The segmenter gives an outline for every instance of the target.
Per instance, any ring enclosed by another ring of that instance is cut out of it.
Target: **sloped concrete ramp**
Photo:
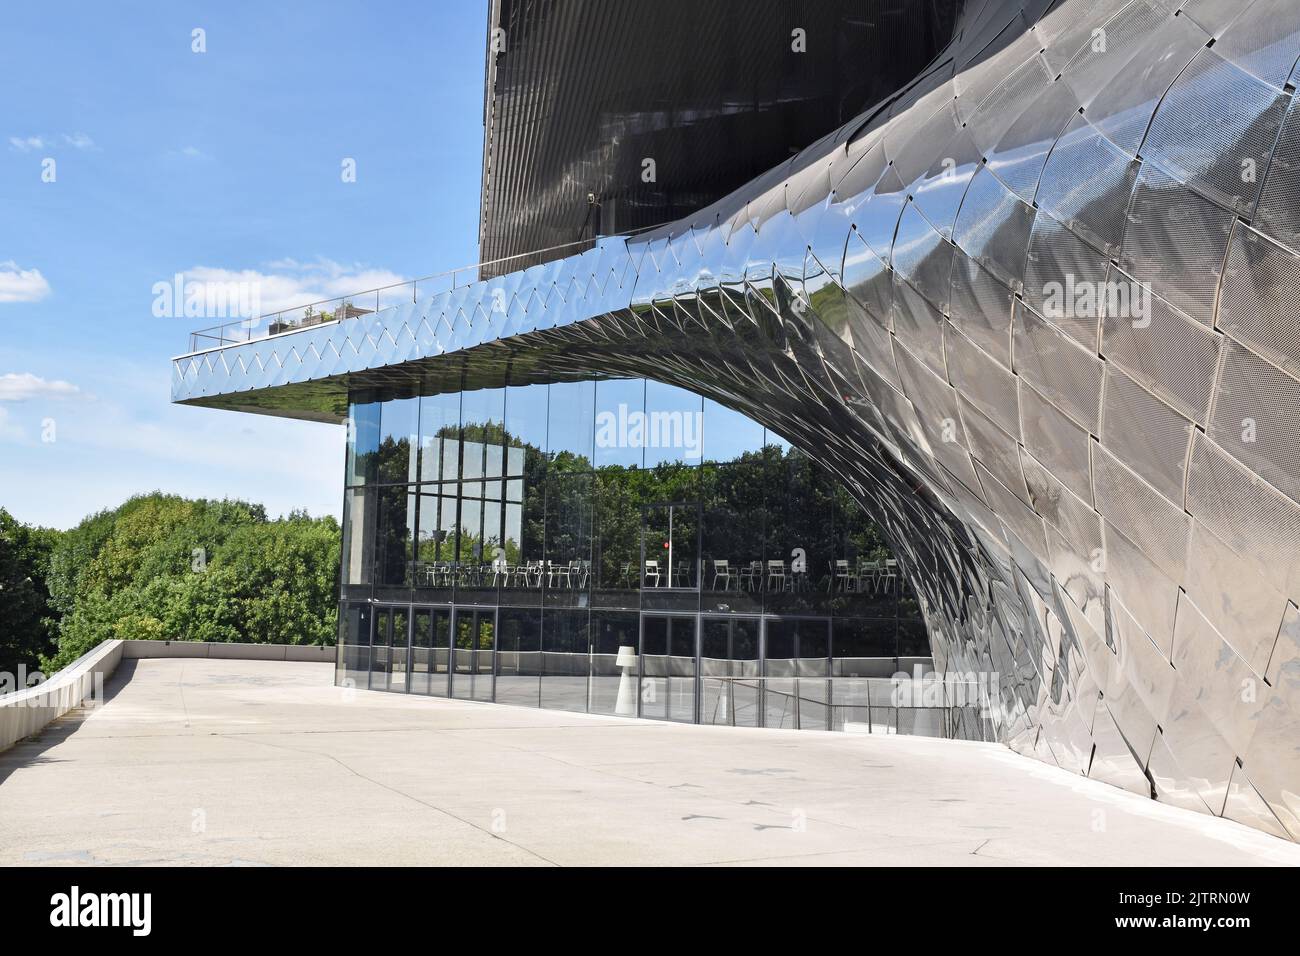
[[[588,864],[997,865],[1185,865],[1300,864],[1299,847],[1225,820],[1162,805],[1014,754],[1001,745],[896,737],[687,726],[338,689],[328,664],[275,661],[175,659],[124,661],[109,683],[104,705],[68,715],[0,756],[0,864],[280,865],[287,864],[580,865]]]

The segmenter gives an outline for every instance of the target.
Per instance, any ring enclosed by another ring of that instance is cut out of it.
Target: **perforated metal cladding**
[[[1107,447],[1093,444],[1093,482],[1097,510],[1111,523],[1130,532],[1133,539],[1142,540],[1144,553],[1173,581],[1181,581],[1185,565],[1189,519],[1179,504],[1168,500],[1116,457]]]
[[[1172,643],[1178,587],[1144,551],[1117,530],[1109,520],[1103,520],[1104,565],[1107,584],[1165,658],[1169,658]]]
[[[954,242],[964,252],[1013,288],[1019,288],[1023,282],[1025,258],[1034,212],[993,176],[986,167],[976,171],[959,211],[954,233]]]
[[[1204,425],[1213,388],[1221,336],[1179,312],[1159,297],[1150,296],[1145,316],[1104,316],[1101,353],[1108,361],[1120,367],[1187,417]],[[1132,279],[1116,269],[1111,275],[1111,283],[1130,284]]]
[[[1255,555],[1264,574],[1278,591],[1296,601],[1300,594],[1300,505],[1288,498],[1234,459],[1203,435],[1198,435],[1194,443],[1187,486],[1187,510],[1238,554]]]
[[[1012,293],[1008,287],[960,250],[956,250],[953,258],[949,306],[951,320],[965,335],[1008,368],[1011,362]]]
[[[904,277],[940,311],[946,309],[951,269],[952,247],[933,227],[917,209],[914,203],[909,203],[901,215],[890,261],[897,273]]]
[[[1053,311],[1055,324],[1089,351],[1096,351],[1101,316],[1095,308],[1076,308],[1078,298],[1070,293],[1077,289],[1098,288],[1105,282],[1110,263],[1107,258],[1065,227],[1040,210],[1036,216],[1029,248],[1023,292],[1023,300],[1041,315],[1048,311],[1048,298],[1059,304]]]
[[[1112,364],[1106,370],[1100,439],[1106,448],[1126,463],[1166,498],[1182,506],[1185,465],[1193,428],[1192,423]]]
[[[1293,96],[1286,114],[1272,160],[1268,168],[1260,198],[1253,221],[1258,228],[1294,248],[1300,245],[1300,103]]]
[[[1022,303],[1018,303],[1015,313],[1014,340],[1014,370],[1090,432],[1097,433],[1102,375],[1102,364],[1095,354],[1088,352],[1042,317]]]
[[[1233,551],[1203,524],[1193,522],[1188,551],[1188,567],[1183,586],[1224,638],[1258,675],[1264,674],[1286,607],[1286,599],[1270,585],[1250,559]]]
[[[1246,10],[1233,20],[1217,41],[1214,50],[1226,59],[1276,88],[1283,88],[1300,54],[1300,8],[1291,0],[1254,0]]]
[[[183,357],[173,367],[176,400],[333,420],[344,416],[349,388],[400,386],[510,368],[511,381],[553,381],[594,374],[651,377],[694,390],[760,421],[825,465],[878,521],[920,598],[941,667],[999,673],[995,714],[1001,739],[1018,751],[1137,790],[1150,778],[1161,800],[1263,822],[1262,806],[1300,837],[1300,761],[1294,758],[1300,683],[1281,677],[1300,668],[1295,600],[1300,589],[1300,389],[1297,360],[1300,121],[1292,107],[1270,159],[1279,77],[1296,39],[1284,11],[1274,16],[1275,42],[1260,46],[1260,4],[1187,4],[1179,16],[1154,0],[1057,3],[1044,17],[1003,0],[972,6],[960,40],[942,59],[956,75],[937,75],[713,207],[637,240],[609,240],[587,253],[358,319]],[[1250,739],[1235,720],[1216,649],[1274,678]],[[1233,149],[1261,158],[1262,194],[1254,211],[1251,182],[1233,183]],[[1224,37],[1203,56],[1212,29]],[[1102,26],[1107,50],[1092,49]]]
[[[1211,37],[1185,17],[1179,16],[1163,20],[1158,31],[1147,34],[1134,48],[1128,62],[1114,73],[1106,84],[1085,106],[1085,115],[1108,138],[1131,155],[1137,154],[1159,102],[1172,83]]]
[[[1139,173],[1129,213],[1121,260],[1126,271],[1139,281],[1149,283],[1154,291],[1189,316],[1208,326],[1213,326],[1214,298],[1233,220],[1231,213],[1194,193],[1171,176],[1145,163]]]
[[[925,216],[945,238],[951,238],[956,215],[970,180],[982,160],[981,153],[965,130],[957,130],[925,173],[911,187],[913,200]],[[933,144],[927,144],[928,149],[933,153]]]
[[[1107,254],[1117,254],[1124,231],[1125,213],[1137,174],[1138,164],[1098,132],[1083,117],[1076,117],[1055,145],[1047,162],[1036,198],[1039,207]]]
[[[1220,291],[1218,328],[1294,375],[1300,375],[1300,301],[1294,293],[1300,285],[1300,255],[1239,223],[1233,235]]]
[[[1280,92],[1227,62],[1213,49],[1203,49],[1169,90],[1159,106],[1142,149],[1143,156],[1179,176],[1193,188],[1218,203],[1246,215],[1255,205],[1262,173],[1266,169],[1288,101]]]
[[[1018,435],[1018,421],[1019,417],[1016,380],[1011,371],[950,327],[944,339],[949,380],[960,392],[1004,429],[1014,435]]]
[[[1016,120],[993,149],[985,156],[987,167],[999,181],[1008,187],[1026,203],[1032,203],[1047,156],[1052,144],[1072,115],[1076,113],[1078,105],[1074,91],[1057,79],[1048,85],[1041,95],[1034,100]]]
[[[1089,502],[1093,501],[1089,452],[1089,432],[1029,386],[1023,376],[1019,382],[1019,397],[1022,441],[1028,451],[1051,470],[1053,474],[1080,497]]]
[[[1074,56],[1062,66],[1063,80],[1075,91],[1081,105],[1085,105],[1123,70],[1162,21],[1171,13],[1158,3],[1136,0],[1128,3],[1098,6],[1091,18],[1091,28],[1086,35],[1078,37],[1080,44]]]
[[[1294,500],[1300,501],[1300,383],[1230,339],[1226,345],[1220,384],[1216,396],[1213,415],[1208,434],[1217,444]]]

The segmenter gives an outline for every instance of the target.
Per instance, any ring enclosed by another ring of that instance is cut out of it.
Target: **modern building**
[[[813,724],[836,727],[835,662],[877,654],[836,655],[836,636],[888,618],[902,635],[910,597],[885,616],[868,613],[882,592],[876,530],[917,602],[937,670],[992,676],[991,691],[953,721],[961,734],[991,733],[1019,753],[1189,809],[1228,817],[1283,837],[1300,838],[1300,472],[1294,442],[1300,411],[1300,223],[1292,200],[1300,184],[1300,7],[1283,0],[990,0],[958,4],[940,49],[917,59],[914,78],[716,202],[686,213],[660,177],[661,199],[584,178],[582,162],[536,180],[563,184],[529,206],[498,187],[507,166],[556,152],[566,137],[490,135],[483,236],[513,250],[575,229],[569,190],[681,217],[632,236],[572,234],[576,249],[516,271],[495,262],[480,280],[441,290],[423,284],[362,314],[346,302],[324,324],[245,328],[174,360],[175,401],[337,422],[356,417],[350,533],[406,525],[388,552],[348,542],[348,575],[434,574],[412,583],[499,616],[490,638],[495,699],[517,675],[530,701],[535,668],[538,700],[582,698],[547,657],[547,612],[557,612],[559,650],[580,655],[562,616],[587,605],[586,706],[625,714],[638,677],[658,680],[642,715],[762,722],[805,709],[803,680],[827,682],[825,712],[808,705]],[[701,462],[603,459],[597,414],[618,414],[617,390],[641,390],[643,412],[702,409]],[[585,423],[557,444],[511,422],[512,407],[537,415],[545,387],[547,421],[578,422],[565,408],[578,389],[591,389],[591,458]],[[468,640],[469,696],[478,696],[483,632],[473,613],[401,626]],[[774,559],[788,565],[802,548],[806,568],[730,592],[710,573]],[[375,649],[357,615],[374,610],[378,593],[343,618],[359,621],[341,667],[372,681]],[[450,536],[442,515],[451,436],[460,459],[456,511],[493,517]],[[740,705],[706,683],[704,648],[756,690]],[[784,472],[785,491],[716,493],[722,473]],[[529,460],[548,462],[540,538],[531,537],[526,484]],[[759,426],[782,442],[754,438],[710,459],[709,438]],[[438,564],[465,562],[464,542],[495,579],[439,576]],[[533,84],[566,89],[590,46],[565,59]],[[797,27],[777,19],[768,60],[778,73]],[[637,625],[604,642],[605,613],[634,614]],[[785,637],[787,618],[822,620],[811,637]],[[743,44],[754,24],[738,16],[715,27]],[[808,33],[804,57],[834,57],[835,45]],[[639,536],[611,527],[606,515],[639,516]],[[369,484],[370,465],[397,468],[390,486]],[[522,640],[540,610],[541,650]],[[715,505],[736,513],[735,527],[708,518]],[[488,117],[515,115],[489,91]],[[635,588],[618,578],[627,562],[642,576]],[[679,655],[677,613],[692,621]],[[542,583],[517,568],[542,560]],[[806,545],[803,527],[831,532]],[[673,558],[648,558],[657,540]],[[871,521],[850,517],[841,494]]]

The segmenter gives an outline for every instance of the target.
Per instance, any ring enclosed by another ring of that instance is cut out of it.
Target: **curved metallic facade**
[[[847,121],[909,81],[951,41],[962,0],[745,0],[742,16],[734,4],[676,0],[615,4],[604,0],[495,0],[489,12],[480,237],[481,258],[488,261],[544,250],[552,251],[483,268],[483,278],[579,252],[578,240],[662,225],[713,203]]]
[[[349,388],[439,375],[452,361],[511,366],[512,381],[588,374],[646,375],[705,394],[780,432],[833,470],[882,527],[920,598],[940,669],[998,673],[1003,739],[1014,750],[1170,803],[1300,839],[1300,217],[1300,105],[1294,101],[1300,6],[1284,0],[1186,2],[1181,9],[1156,1],[989,2],[970,6],[953,45],[913,86],[713,207],[637,241],[606,240],[590,252],[367,317],[175,360],[175,400],[339,421]]]

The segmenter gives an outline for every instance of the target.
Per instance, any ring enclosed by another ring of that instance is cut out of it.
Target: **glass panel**
[[[435,696],[447,697],[449,690],[451,643],[451,609],[434,609],[429,612],[432,620],[432,652],[430,686],[429,693]]]
[[[884,541],[879,528],[845,489],[837,484],[833,491],[834,550],[830,592],[836,612],[848,616],[894,616],[895,597],[897,590],[888,580],[886,572],[891,555]]]
[[[541,637],[542,623],[540,611],[504,608],[499,613],[500,630],[497,653],[496,702],[501,703],[534,707],[539,706],[539,679],[541,660]]]
[[[417,548],[413,585],[421,590],[423,599],[450,601],[455,583],[454,564],[455,559],[457,491],[457,483],[419,485]]]
[[[640,716],[653,719],[667,719],[669,703],[668,685],[669,669],[668,660],[669,618],[656,615],[641,615],[640,667],[641,674],[639,699],[640,703]]]
[[[383,483],[412,483],[418,480],[418,440],[419,398],[403,398],[384,402],[382,406],[378,456],[378,482]]]
[[[412,617],[412,630],[410,660],[410,693],[426,695],[430,693],[431,681],[433,626],[430,612],[426,610],[416,610]]]
[[[591,574],[593,512],[591,499],[592,475],[586,474],[552,473],[547,478],[545,530],[545,566],[540,572],[548,604],[563,606],[586,606]]]
[[[376,480],[380,434],[381,405],[377,402],[355,403],[350,406],[347,442],[346,483],[352,485],[372,483]]]
[[[765,610],[780,613],[799,613],[814,610],[825,612],[830,608],[831,596],[828,586],[831,580],[833,527],[833,503],[819,469],[801,452],[792,451],[782,459],[776,458],[776,449],[770,449],[766,515],[767,526],[766,557],[763,565]]]
[[[641,554],[641,517],[638,505],[648,476],[641,472],[627,471],[617,466],[598,470],[594,476],[594,513],[595,531],[592,590],[592,604],[601,607],[633,609],[639,607],[640,597],[639,593]]]
[[[493,651],[495,635],[495,612],[487,610],[482,611],[465,608],[456,608],[456,633],[454,653],[454,672],[452,676],[452,694],[457,698],[489,701],[493,699]]]
[[[364,489],[345,491],[342,533],[342,581],[345,587],[361,587],[370,584],[373,580],[374,541],[375,531],[375,493]]]
[[[887,678],[898,672],[897,649],[897,624],[894,620],[836,619],[834,625],[832,672],[835,677],[876,678]]]
[[[669,716],[672,720],[695,723],[696,717],[697,630],[695,617],[671,617],[669,621]]]
[[[542,663],[541,700],[543,708],[585,712],[587,705],[587,681],[589,669],[588,650],[588,611],[547,611],[544,621]]]
[[[391,614],[391,629],[390,646],[391,652],[389,689],[395,692],[406,693],[408,686],[409,649],[407,644],[410,639],[408,610],[404,609],[392,609]]]
[[[690,722],[695,720],[696,637],[694,617],[643,615],[641,664],[642,668],[641,701],[643,717]]]
[[[768,727],[798,728],[798,717],[796,687],[795,683],[798,625],[796,621],[789,620],[767,619],[765,623],[764,698],[764,725]]]
[[[420,418],[420,480],[427,481],[454,479],[458,476],[460,411],[461,396],[458,392],[427,396],[421,399]]]
[[[416,511],[419,495],[403,486],[388,486],[375,489],[373,493],[377,506],[377,534],[375,546],[375,585],[383,587],[411,587],[415,556],[414,548]]]
[[[703,450],[703,398],[685,389],[647,379],[645,386],[645,467],[651,468],[660,463],[671,462],[697,464],[701,462]]]
[[[647,437],[644,410],[646,384],[643,379],[630,380],[604,380],[596,383],[595,451],[594,460],[598,467],[617,465],[628,467],[642,467]]]
[[[632,717],[637,715],[638,657],[637,651],[639,615],[634,613],[598,612],[591,615],[592,650],[590,665],[590,712]]]
[[[548,399],[549,385],[512,386],[506,389],[505,410],[505,432],[512,450],[530,447],[542,453],[547,449]],[[508,469],[509,474],[522,474],[521,470]],[[517,458],[522,467],[522,453]]]
[[[462,393],[462,476],[467,479],[501,476],[502,460],[502,445],[504,440],[505,388],[488,388]]]
[[[391,621],[389,609],[380,608],[375,611],[371,645],[369,690],[387,690],[389,674]]]
[[[703,405],[704,424],[703,431],[703,460],[713,462],[728,462],[738,459],[743,455],[760,451],[764,443],[764,428],[740,413],[719,404],[711,399],[705,398]]]
[[[761,695],[759,644],[759,620],[755,618],[705,618],[702,624],[700,672],[702,680],[701,723],[756,727],[761,725],[760,699]]]
[[[551,384],[549,392],[547,447],[550,457],[558,467],[568,470],[586,471],[592,467],[594,430],[593,426],[595,383],[591,381]]]
[[[642,567],[643,605],[655,608],[694,609],[698,607],[699,562],[698,555],[699,505],[695,502],[646,506],[642,511],[642,544],[644,557]]]
[[[706,610],[729,611],[758,611],[762,609],[763,566],[766,498],[762,490],[766,472],[762,454],[757,452],[726,466],[706,466],[701,469],[703,588],[703,605]]]
[[[340,623],[340,640],[342,647],[339,656],[341,674],[340,687],[368,688],[372,610],[368,604],[351,603],[345,606]]]

